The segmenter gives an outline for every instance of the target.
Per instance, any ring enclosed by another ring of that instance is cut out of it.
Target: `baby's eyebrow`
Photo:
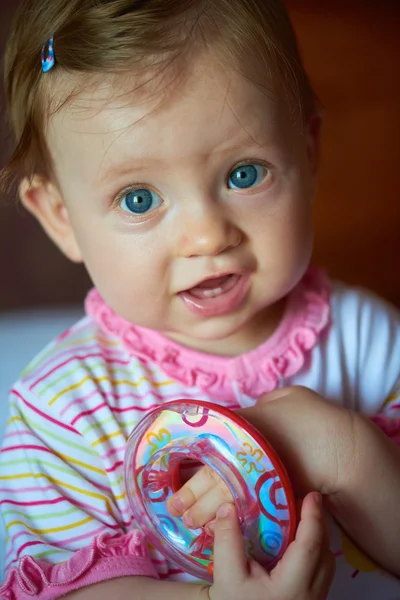
[[[142,158],[131,158],[126,162],[119,164],[110,165],[102,173],[100,179],[101,184],[106,183],[112,179],[116,179],[139,174],[160,169],[166,167],[168,162],[176,159],[164,159],[160,157],[153,156]],[[264,147],[248,136],[241,140],[230,142],[226,140],[220,148],[215,148],[211,154],[220,155],[225,155],[242,150],[249,149],[259,150]]]
[[[101,183],[105,183],[109,180],[143,172],[148,171],[157,167],[164,161],[163,161],[154,157],[150,158],[142,159],[131,159],[125,163],[111,165],[104,170],[101,175],[100,180]]]

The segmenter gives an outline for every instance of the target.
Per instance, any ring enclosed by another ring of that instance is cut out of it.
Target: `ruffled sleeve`
[[[41,560],[36,560],[29,556],[22,557],[17,567],[11,569],[4,584],[0,588],[0,598],[7,600],[23,600],[34,597],[43,600],[52,600],[78,589],[108,580],[128,576],[142,576],[157,577],[157,573],[149,557],[143,534],[137,530],[126,534],[104,534],[93,539],[90,545],[78,551],[67,561],[54,565]]]

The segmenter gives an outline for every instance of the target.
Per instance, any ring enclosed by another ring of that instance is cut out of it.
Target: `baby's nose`
[[[197,256],[215,256],[230,248],[238,246],[242,239],[242,233],[238,225],[218,207],[204,207],[201,212],[191,216],[187,215],[184,219],[179,242],[179,252],[180,256],[188,257]]]

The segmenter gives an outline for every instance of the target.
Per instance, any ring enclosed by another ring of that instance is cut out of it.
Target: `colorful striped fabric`
[[[169,399],[189,398],[208,399],[198,390],[188,390],[169,379],[156,367],[147,365],[126,352],[116,339],[100,331],[90,318],[85,318],[42,352],[29,366],[10,394],[10,415],[0,462],[0,502],[7,533],[6,571],[17,564],[22,556],[27,555],[56,564],[67,560],[78,550],[88,545],[93,538],[104,533],[126,532],[134,527],[123,484],[123,463],[126,439],[131,431],[146,411]],[[162,558],[154,556],[161,573],[168,573],[168,565]]]

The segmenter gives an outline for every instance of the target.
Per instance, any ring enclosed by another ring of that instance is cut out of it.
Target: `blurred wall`
[[[31,306],[80,303],[91,284],[84,268],[73,264],[66,260],[50,241],[33,218],[20,206],[16,206],[15,198],[0,198],[0,311]],[[3,51],[13,13],[19,0],[0,0],[0,42],[1,60],[3,56]],[[4,116],[4,99],[0,85],[0,166],[4,163],[12,142]]]
[[[316,231],[316,258],[333,276],[372,288],[400,306],[400,278],[398,272],[399,257],[400,127],[399,40],[400,2],[387,0],[286,0],[299,38],[305,63],[315,89],[325,108],[325,117],[319,191],[315,209]],[[68,263],[51,244],[31,217],[11,203],[10,198],[0,209],[0,310],[32,305],[80,302],[90,284],[83,268]],[[15,0],[0,0],[0,44],[4,42]],[[5,140],[0,146],[0,161],[4,161],[7,148]]]
[[[316,221],[316,260],[327,268],[331,274],[347,281],[370,287],[400,306],[399,243],[400,217],[400,81],[399,77],[400,23],[400,1],[394,0],[287,0],[300,43],[305,63],[315,89],[325,108],[326,117],[324,129],[319,191],[315,213]]]

